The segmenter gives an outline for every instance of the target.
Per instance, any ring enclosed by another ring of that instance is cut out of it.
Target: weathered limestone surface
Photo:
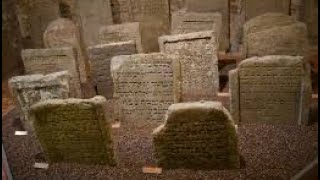
[[[175,92],[174,83],[174,65],[175,61],[179,60],[179,56],[156,53],[150,54],[141,54],[131,55],[115,56],[111,62],[111,69],[114,85],[114,99],[116,103],[115,113],[121,121],[144,120],[159,121],[163,120],[163,115],[169,106],[174,103],[174,96]]]
[[[222,24],[221,45],[220,49],[223,50],[227,50],[229,47],[229,9],[228,0],[186,0],[186,11],[189,12],[208,13],[218,12],[221,13],[222,17]]]
[[[101,44],[105,44],[112,43],[127,41],[133,40],[136,44],[137,50],[140,53],[144,52],[143,51],[141,40],[140,27],[138,22],[134,22],[130,23],[126,23],[113,25],[105,26],[101,27],[99,33],[99,39]]]
[[[223,47],[223,43],[224,39],[220,34],[222,31],[222,17],[220,13],[197,13],[191,12],[179,11],[172,14],[171,33],[174,34],[182,34],[195,32],[206,31],[215,31],[217,36],[217,40],[219,41],[221,46],[219,47]],[[218,38],[221,37],[221,39]]]
[[[90,60],[91,68],[97,89],[98,94],[103,96],[108,99],[111,99],[113,95],[113,83],[110,70],[110,66],[112,57],[119,55],[129,55],[137,53],[136,47],[136,43],[133,41],[126,41],[124,42],[115,43],[96,45],[97,46],[92,46],[88,48],[88,52]]]
[[[77,37],[78,37],[79,33],[75,24],[70,20],[66,18],[59,18],[50,23],[47,28],[43,35],[43,37],[44,43],[46,48],[53,48],[68,47],[72,47],[77,50],[77,63],[79,67],[80,80],[83,84],[87,82],[87,72],[88,74],[86,67],[87,61],[84,57],[81,50],[80,45],[80,43]]]
[[[69,88],[70,74],[66,71],[61,71],[63,72],[58,72],[46,75],[37,74],[33,75],[20,76],[16,76],[12,78],[8,81],[11,94],[17,106],[21,112],[21,119],[24,125],[25,129],[29,130],[33,130],[33,126],[30,120],[29,115],[29,110],[32,105],[37,103],[37,102],[49,99],[64,99],[69,97]]]
[[[36,135],[40,142],[48,161],[51,163],[62,162],[88,164],[101,164],[116,165],[113,149],[113,143],[111,135],[111,126],[109,121],[106,117],[105,107],[106,105],[106,99],[101,96],[95,96],[94,98],[88,99],[55,99],[43,101],[36,104],[31,107],[31,117],[33,118]]]
[[[305,24],[296,21],[291,17],[275,13],[268,13],[252,19],[245,24],[243,28],[243,41],[245,53],[247,57],[257,56],[272,55],[298,55],[305,56],[308,49],[307,29]]]
[[[202,102],[180,103],[171,105],[167,111],[165,123],[157,128],[153,133],[154,150],[158,165],[164,168],[178,168],[201,169],[225,169],[240,168],[240,160],[237,137],[234,123],[228,111],[224,108],[220,102],[200,101]]]
[[[94,2],[86,0],[76,0],[75,6],[76,12],[80,17],[80,19],[84,36],[84,41],[87,46],[99,44],[99,28],[103,26],[113,24],[111,7],[110,0],[95,0]]]
[[[169,0],[136,0],[132,1],[124,0],[111,0],[113,5],[113,9],[116,11],[113,15],[114,21],[118,23],[131,22],[140,22],[140,27],[141,39],[144,52],[146,53],[159,51],[158,41],[158,37],[167,34],[169,34],[170,30],[170,19]]]
[[[78,67],[76,59],[76,54],[73,49],[68,47],[62,48],[38,49],[27,49],[22,51],[21,53],[25,69],[26,74],[45,74],[52,73],[60,71],[67,71],[71,74],[70,87],[70,97],[81,97],[81,89],[79,75]]]
[[[254,0],[245,0],[246,16],[246,20],[250,20],[250,19],[261,15],[267,13],[271,12],[276,13],[289,14],[290,8],[290,1],[292,0],[258,0],[260,1]]]
[[[46,0],[18,0],[17,3],[17,11],[21,32],[23,37],[30,37],[32,42],[32,46],[30,47],[37,48],[44,48],[42,36],[48,25],[52,21],[59,17],[59,8],[58,1]]]
[[[180,72],[181,95],[180,100],[182,102],[190,101],[207,100],[215,100],[218,91],[219,85],[218,62],[217,56],[217,52],[218,44],[215,38],[215,32],[211,31],[202,31],[204,32],[199,32],[167,36],[163,36],[159,38],[159,45],[162,53],[184,55],[184,58],[181,57],[179,62],[180,66],[179,72]]]
[[[299,56],[265,56],[263,57],[252,57],[241,62],[236,70],[231,71],[229,75],[230,77],[231,103],[231,113],[234,119],[238,120],[242,123],[254,123],[277,124],[308,124],[308,114],[311,97],[311,89],[310,70],[304,63],[303,57]]]

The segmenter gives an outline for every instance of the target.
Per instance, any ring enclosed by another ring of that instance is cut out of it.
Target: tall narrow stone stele
[[[45,74],[52,73],[60,71],[69,71],[71,76],[70,85],[70,97],[81,97],[81,87],[80,83],[79,72],[76,57],[76,53],[73,48],[67,47],[62,48],[38,49],[27,49],[22,51],[21,53],[25,69],[26,74]]]
[[[200,102],[180,103],[171,105],[167,111],[165,123],[154,130],[153,135],[154,150],[158,165],[164,168],[171,169],[179,168],[198,169],[231,169],[240,167],[240,158],[238,146],[238,141],[234,123],[228,111],[224,108],[220,102],[204,101]]]
[[[117,56],[113,57],[111,63],[111,71],[114,84],[114,93],[113,97],[115,102],[115,114],[120,121],[131,121],[140,120],[159,121],[163,120],[163,115],[169,106],[174,103],[175,99],[174,74],[175,62],[179,60],[179,56],[159,53],[153,53],[151,54],[141,54]]]
[[[99,35],[98,37],[99,30],[102,26],[109,25],[113,24],[111,7],[110,0],[96,0],[92,1],[84,0],[75,0],[75,12],[79,18],[79,19],[84,37],[84,41],[87,47],[88,46],[99,44]]]
[[[69,163],[92,164],[101,164],[116,165],[116,161],[114,157],[113,146],[111,135],[111,127],[110,123],[106,117],[105,107],[106,105],[106,99],[101,96],[97,96],[91,99],[57,99],[42,101],[32,106],[30,115],[34,122],[35,131],[40,143],[47,158],[50,163],[65,162]]]
[[[308,120],[309,105],[311,98],[311,88],[310,71],[304,62],[303,57],[299,56],[284,56],[278,55],[276,56],[253,57],[243,61],[239,64],[238,68],[229,72],[230,81],[229,84],[231,96],[231,100],[230,105],[231,113],[236,122],[239,122],[244,124],[249,123],[280,124],[307,124]]]
[[[113,93],[113,84],[110,67],[112,57],[120,55],[129,55],[134,54],[137,52],[136,47],[136,43],[133,41],[126,41],[124,42],[113,43],[107,44],[102,44],[94,46],[90,46],[88,49],[88,52],[90,60],[92,75],[95,81],[96,89],[98,94],[103,96],[108,99],[112,99]]]
[[[201,31],[203,32],[198,32],[183,34],[165,36],[159,37],[159,43],[160,49],[162,53],[170,54],[174,54],[181,55],[179,62],[180,83],[180,94],[179,101],[182,102],[190,101],[209,100],[214,100],[216,99],[219,86],[218,61],[217,55],[218,43],[216,39],[216,33],[213,31]]]
[[[141,37],[142,46],[145,53],[155,52],[159,52],[159,47],[157,41],[159,36],[165,35],[170,33],[170,15],[169,0],[111,0],[114,12],[113,17],[114,21],[118,23],[131,22],[139,22]]]
[[[20,76],[16,76],[12,78],[8,81],[10,90],[11,93],[16,105],[20,111],[20,118],[24,125],[25,129],[29,130],[33,130],[33,126],[30,120],[29,115],[29,110],[32,105],[37,103],[37,102],[49,99],[64,99],[69,97],[69,86],[70,76],[67,71],[58,72],[46,75],[36,74],[32,75]]]
[[[305,24],[301,22],[296,21],[293,17],[287,15],[276,13],[267,13],[256,17],[246,22],[243,27],[243,46],[244,54],[248,57],[258,56],[277,55],[305,56],[307,52],[309,44],[308,45],[307,29]]]
[[[99,33],[99,39],[101,44],[106,44],[120,42],[129,41],[133,40],[135,42],[138,53],[142,53],[143,51],[141,39],[140,28],[139,22],[131,22],[129,23],[118,24],[112,25],[104,26],[100,28]]]

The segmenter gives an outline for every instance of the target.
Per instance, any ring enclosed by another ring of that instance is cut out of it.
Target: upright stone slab
[[[67,70],[71,74],[70,89],[70,97],[81,97],[81,90],[78,67],[76,62],[76,55],[75,51],[71,48],[66,47],[62,48],[38,49],[26,49],[21,52],[26,74],[46,74],[61,71]]]
[[[103,26],[113,24],[111,7],[110,0],[96,0],[92,1],[84,0],[76,0],[75,6],[76,12],[80,19],[83,32],[84,36],[84,41],[87,46],[99,44],[99,28]]]
[[[230,79],[231,101],[231,113],[235,119],[245,124],[255,123],[274,124],[307,124],[308,120],[308,114],[311,97],[311,87],[310,72],[304,63],[303,57],[295,56],[266,56],[262,57],[252,57],[241,62],[236,70],[232,70],[229,74]]]
[[[215,31],[217,36],[217,40],[219,41],[220,45],[220,47],[223,47],[223,43],[224,39],[222,35],[220,34],[222,31],[222,17],[220,13],[199,13],[191,12],[179,11],[177,12],[172,14],[171,33],[172,34],[182,34],[195,32],[206,31]],[[218,38],[221,37],[221,39]]]
[[[140,22],[140,27],[142,46],[145,53],[150,52],[158,52],[159,50],[158,41],[158,37],[170,33],[170,19],[169,0],[136,0],[132,1],[124,0],[111,0],[115,11],[114,15],[114,19],[117,23],[132,22]]]
[[[42,101],[36,104],[31,107],[31,117],[33,118],[36,135],[49,162],[52,163],[65,162],[69,163],[92,164],[101,164],[116,165],[113,149],[113,144],[111,136],[111,126],[109,121],[106,117],[105,109],[106,103],[106,98],[99,96],[97,96],[91,99],[58,99]]]
[[[136,49],[136,45],[134,41],[127,41],[125,42],[114,43],[108,44],[103,44],[89,47],[88,50],[93,78],[94,78],[96,85],[97,92],[98,94],[103,96],[108,99],[111,99],[113,95],[113,83],[110,71],[110,66],[112,57],[119,55],[129,55],[137,53]]]
[[[21,112],[20,117],[24,125],[25,129],[33,131],[33,126],[30,120],[29,115],[29,110],[32,105],[37,103],[37,102],[49,99],[64,99],[69,97],[69,88],[70,74],[66,71],[61,71],[63,72],[58,72],[46,75],[37,74],[33,75],[20,76],[16,76],[12,78],[8,81],[10,90],[11,93],[16,105]]]
[[[18,0],[17,3],[17,10],[20,27],[23,37],[27,37],[31,38],[33,48],[44,48],[42,36],[48,25],[52,21],[59,17],[59,8],[58,1],[46,0]]]
[[[126,23],[113,25],[105,26],[101,27],[99,33],[99,39],[101,44],[106,44],[120,42],[133,40],[136,44],[137,50],[140,53],[144,52],[143,51],[141,40],[140,27],[138,22],[133,22],[131,23]]]
[[[80,47],[80,43],[78,39],[79,32],[75,24],[70,20],[66,18],[59,18],[50,23],[47,28],[43,35],[43,37],[44,43],[46,48],[53,48],[68,47],[72,47],[76,49],[77,51],[77,63],[79,67],[80,80],[83,84],[87,82],[87,77],[89,72],[87,72],[86,64],[88,64],[87,60],[84,57],[82,51]]]
[[[307,30],[306,25],[300,22],[294,20],[293,17],[277,13],[267,13],[260,16],[256,17],[245,23],[243,27],[243,41],[244,49],[246,57],[260,56],[271,55],[280,55],[305,56],[308,48]]]
[[[165,36],[160,37],[159,41],[161,52],[169,54],[175,54],[184,55],[184,58],[180,58],[180,86],[180,96],[179,101],[184,102],[188,101],[209,100],[215,100],[218,91],[219,85],[218,63],[217,52],[218,44],[215,38],[215,33],[212,31],[205,31],[203,32],[198,32],[185,34]]]
[[[290,6],[291,0],[258,0],[260,1],[252,0],[246,0],[245,2],[246,20],[250,20],[250,19],[261,15],[267,13],[271,12],[276,13],[289,14],[290,10]]]
[[[221,45],[220,49],[223,50],[227,50],[229,47],[229,11],[230,13],[229,6],[229,1],[227,0],[185,0],[186,2],[186,11],[189,12],[208,13],[218,12],[221,13],[222,17],[222,26]]]
[[[228,111],[224,108],[220,102],[202,101],[204,102],[180,103],[171,105],[167,111],[165,123],[154,130],[153,134],[154,152],[159,166],[168,169],[182,168],[195,169],[231,169],[240,167],[240,158],[238,146],[238,141],[234,123]]]
[[[174,103],[175,94],[174,83],[174,64],[180,58],[177,56],[158,53],[153,53],[151,54],[142,54],[118,56],[112,57],[111,65],[111,69],[114,85],[114,99],[116,103],[115,113],[118,115],[119,120],[124,121],[142,120],[159,121],[163,120],[163,115],[169,106]]]

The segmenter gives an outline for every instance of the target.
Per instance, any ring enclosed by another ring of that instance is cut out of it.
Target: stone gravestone
[[[81,97],[81,90],[78,67],[77,64],[75,51],[71,48],[66,47],[62,48],[38,49],[26,49],[21,52],[26,74],[46,74],[61,71],[67,70],[71,74],[70,87],[70,97]]]
[[[246,57],[260,56],[271,55],[280,55],[305,56],[308,48],[307,29],[305,24],[294,20],[294,18],[289,16],[277,13],[268,13],[258,16],[246,22],[243,27],[243,48],[245,52]]]
[[[52,163],[65,162],[69,163],[92,164],[101,164],[116,165],[113,149],[113,144],[111,136],[111,127],[110,123],[106,117],[105,109],[106,99],[100,96],[97,96],[91,99],[56,99],[43,101],[36,104],[31,107],[31,118],[33,118],[36,135],[49,162]]]
[[[186,2],[186,10],[187,12],[208,13],[219,12],[222,16],[222,25],[221,40],[220,45],[221,43],[220,49],[223,50],[227,50],[229,47],[229,33],[230,26],[229,28],[230,23],[229,16],[230,11],[229,6],[229,1],[227,0],[185,0]]]
[[[14,99],[16,105],[21,112],[21,116],[20,118],[23,122],[25,129],[33,131],[33,127],[32,123],[29,118],[29,110],[32,105],[40,101],[51,99],[64,99],[69,97],[69,86],[70,76],[67,71],[61,71],[63,72],[58,72],[46,75],[36,74],[32,75],[20,76],[16,76],[12,78],[8,81],[11,94]]]
[[[117,12],[114,12],[114,19],[117,23],[132,22],[139,22],[141,35],[141,39],[142,45],[144,52],[155,52],[159,51],[158,41],[158,37],[170,33],[170,15],[169,0],[136,0],[132,1],[124,0],[111,0],[113,5],[113,9]]]
[[[297,56],[277,56],[252,57],[241,62],[238,66],[238,68],[229,72],[229,83],[231,98],[230,107],[231,113],[235,121],[242,123],[254,123],[277,124],[307,124],[308,118],[309,105],[311,98],[311,86],[310,73],[305,66],[303,57]]]
[[[111,58],[118,55],[128,55],[135,54],[136,52],[136,45],[134,41],[128,41],[124,42],[106,44],[103,44],[89,47],[88,52],[90,60],[91,68],[96,85],[97,92],[98,94],[103,96],[108,99],[111,99],[113,95],[113,83],[110,71]]]
[[[19,21],[21,32],[23,37],[30,37],[32,42],[31,48],[43,48],[43,42],[42,37],[43,33],[46,29],[49,23],[59,17],[59,8],[58,1],[46,0],[18,0],[17,3],[17,14]]]
[[[222,26],[222,17],[220,13],[199,13],[191,12],[179,11],[177,12],[172,14],[171,33],[172,34],[182,34],[194,32],[207,31],[211,31],[211,30],[215,31],[217,35],[217,40],[218,38],[223,36],[220,35]],[[224,41],[222,37],[221,40],[218,40],[221,46],[219,47],[223,47],[222,41]]]
[[[160,53],[153,53],[151,54],[141,54],[131,55],[115,56],[111,62],[111,69],[114,85],[114,91],[115,109],[115,113],[119,120],[123,121],[142,120],[159,121],[163,120],[163,115],[169,106],[174,103],[175,99],[174,74],[175,62],[179,60],[179,56],[162,54]]]
[[[132,40],[135,41],[138,53],[142,53],[143,51],[141,40],[140,27],[138,22],[131,22],[133,23],[128,23],[118,24],[106,26],[101,27],[99,33],[99,39],[101,44],[106,44],[118,42],[128,41]]]
[[[238,146],[238,141],[234,123],[228,111],[224,108],[220,102],[203,101],[203,102],[180,103],[171,105],[167,111],[165,123],[154,130],[153,134],[154,152],[159,166],[168,169],[182,168],[195,169],[225,169],[240,168],[240,158]]]
[[[162,53],[185,55],[185,57],[180,59],[180,84],[181,84],[179,101],[185,102],[187,101],[210,100],[215,100],[218,91],[219,85],[218,62],[217,53],[218,44],[215,38],[215,33],[212,31],[202,31],[204,32],[199,32],[176,35],[164,36],[159,38],[160,49]]]
[[[80,21],[84,36],[84,41],[87,47],[88,46],[99,44],[99,38],[98,34],[99,32],[99,28],[103,26],[113,24],[111,7],[110,0],[97,0],[93,1],[83,0],[76,0],[75,5],[75,10],[77,15],[79,15],[79,21]]]
[[[90,72],[87,72],[86,67],[87,62],[83,55],[80,47],[80,43],[77,37],[79,33],[75,24],[70,20],[66,18],[58,18],[49,24],[45,32],[44,31],[43,37],[44,43],[46,48],[53,48],[68,47],[72,47],[76,49],[77,51],[77,62],[79,70],[80,78],[81,83],[86,83],[87,81],[87,74]]]

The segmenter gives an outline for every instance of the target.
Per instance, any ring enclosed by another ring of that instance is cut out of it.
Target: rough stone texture
[[[116,165],[113,149],[113,144],[111,136],[111,127],[110,123],[106,117],[105,107],[106,105],[106,99],[101,96],[97,96],[91,99],[53,99],[40,102],[32,106],[30,112],[31,118],[33,118],[36,135],[39,140],[47,159],[51,163],[64,162],[86,164],[101,164]]]
[[[231,71],[229,75],[230,77],[231,103],[231,113],[234,119],[238,120],[242,123],[254,123],[277,124],[308,124],[308,118],[309,108],[311,97],[311,89],[310,70],[304,62],[303,57],[299,56],[265,56],[263,57],[252,57],[241,62],[236,70]]]
[[[306,1],[302,1],[299,5],[300,5],[299,10],[301,11],[299,15],[300,15],[299,19],[296,19],[303,22],[307,25],[308,32],[308,36],[310,44],[314,46],[318,46],[318,0],[304,0]]]
[[[257,56],[272,55],[298,55],[305,56],[307,52],[308,48],[307,29],[305,24],[296,21],[291,17],[275,13],[267,13],[252,19],[245,24],[243,28],[243,38],[244,50],[247,57]]]
[[[16,8],[15,7],[15,1],[2,0],[2,79],[4,79],[12,75],[12,72],[18,69],[22,70],[23,66],[21,58],[17,52],[20,52],[22,48],[22,38],[21,34],[19,30],[19,25],[16,13],[15,12]]]
[[[142,42],[143,49],[145,53],[150,52],[155,52],[159,51],[158,42],[158,37],[162,35],[169,34],[170,28],[170,19],[169,0],[112,0],[112,6],[114,10],[113,18],[116,23],[133,22],[140,22],[140,30]]]
[[[48,25],[52,21],[59,17],[59,6],[58,1],[48,0],[19,0],[17,4],[17,9],[18,7],[17,13],[20,25],[20,30],[23,37],[27,37],[31,38],[31,44],[32,44],[30,48],[43,48],[44,46],[42,36]]]
[[[77,62],[79,71],[80,79],[81,83],[86,83],[87,81],[87,72],[86,65],[89,62],[85,62],[86,60],[83,55],[80,47],[80,43],[77,37],[79,33],[75,24],[70,20],[66,18],[60,18],[50,23],[43,35],[43,38],[46,49],[47,48],[71,47],[72,47],[77,50]]]
[[[94,2],[86,0],[76,0],[76,12],[79,16],[84,36],[84,41],[87,46],[99,44],[99,28],[103,26],[113,24],[110,0],[95,0]]]
[[[169,106],[174,103],[175,98],[174,75],[174,63],[179,60],[179,56],[156,53],[150,54],[143,54],[116,56],[111,60],[111,71],[114,84],[114,88],[115,112],[116,115],[120,121],[143,121],[147,120],[154,121],[159,121],[163,120],[163,115]]]
[[[33,131],[33,126],[31,121],[29,117],[29,110],[32,105],[37,103],[37,102],[49,99],[64,99],[69,97],[69,86],[70,76],[67,71],[61,71],[63,72],[58,72],[46,75],[37,74],[33,75],[21,76],[16,76],[10,79],[8,83],[9,83],[9,88],[16,105],[19,109],[21,113],[20,119],[21,119],[24,125],[25,129]]]
[[[183,34],[187,33],[205,31],[209,31],[213,30],[213,31],[217,32],[217,35],[218,43],[219,41],[222,48],[224,44],[224,40],[220,34],[222,29],[222,17],[220,13],[197,13],[191,12],[179,11],[172,14],[171,33],[172,34]],[[221,37],[221,39],[218,38]]]
[[[240,114],[239,113],[240,108],[239,95],[240,95],[239,90],[239,77],[238,70],[236,69],[232,69],[234,70],[229,71],[229,84],[230,102],[230,112],[236,124],[240,123],[239,122]]]
[[[88,52],[90,59],[91,68],[95,82],[98,94],[103,96],[108,99],[111,99],[113,96],[113,83],[110,70],[110,66],[112,57],[119,55],[129,55],[137,53],[135,41],[126,41],[126,42],[114,43],[92,46],[88,48]]]
[[[229,13],[228,0],[186,0],[186,8],[187,12],[200,12],[204,13],[207,12],[214,13],[212,12],[217,12],[221,13],[222,17],[222,26],[221,45],[220,49],[227,50],[229,47]]]
[[[71,74],[70,89],[70,97],[81,97],[81,89],[79,75],[78,68],[76,60],[76,54],[73,49],[68,47],[62,48],[38,49],[26,49],[21,52],[26,74],[46,74],[61,71],[67,70]]]
[[[170,12],[172,13],[180,10],[185,8],[185,1],[187,0],[171,0],[169,1],[170,5]]]
[[[153,133],[154,137],[153,141],[154,145],[154,152],[158,162],[158,165],[164,168],[179,168],[202,169],[225,169],[240,168],[240,158],[238,146],[238,141],[235,128],[234,123],[228,111],[224,108],[220,102],[215,102],[205,101],[203,102],[181,103],[171,105],[168,110],[165,123],[157,128]]]
[[[113,25],[105,26],[101,27],[99,33],[99,39],[101,44],[105,44],[119,42],[134,40],[136,44],[137,50],[140,53],[144,52],[143,51],[141,40],[140,27],[138,22],[134,22],[132,23],[126,23]]]
[[[245,22],[245,0],[230,0],[230,9],[229,13],[230,11],[229,17],[230,15],[230,22],[229,26],[230,32],[230,46],[231,44],[230,51],[233,52],[241,52],[241,45],[240,47],[241,42],[242,30],[243,25]]]
[[[185,57],[180,59],[180,69],[179,67],[181,86],[180,95],[179,101],[184,102],[188,101],[209,100],[215,100],[218,91],[219,85],[218,61],[217,56],[217,52],[218,44],[215,38],[215,32],[211,31],[204,31],[202,32],[198,32],[185,34],[165,36],[160,37],[159,41],[161,52],[171,54],[185,55]]]
[[[246,14],[246,20],[250,20],[250,19],[261,15],[267,13],[271,12],[278,13],[286,14],[288,15],[290,11],[290,1],[292,0],[258,0],[260,1],[254,0],[245,0]]]

